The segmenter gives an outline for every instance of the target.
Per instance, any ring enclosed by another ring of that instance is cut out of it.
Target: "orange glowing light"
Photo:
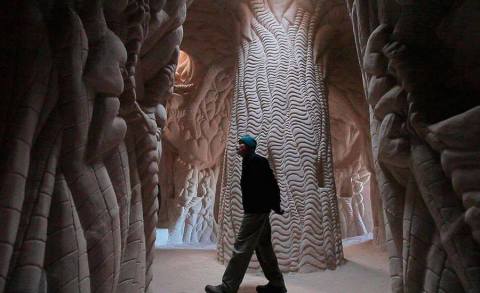
[[[194,70],[194,63],[192,59],[188,54],[183,51],[180,51],[177,67],[175,75],[176,84],[187,84],[191,82],[193,78]]]

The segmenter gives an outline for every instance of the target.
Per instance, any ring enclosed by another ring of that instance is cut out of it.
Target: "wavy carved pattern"
[[[242,213],[240,187],[241,159],[235,152],[238,137],[247,133],[256,136],[259,143],[257,152],[268,157],[280,185],[283,207],[288,211],[285,216],[272,215],[272,238],[281,269],[285,271],[309,271],[328,268],[333,269],[343,261],[339,220],[333,172],[329,125],[328,104],[323,74],[314,57],[314,38],[321,21],[323,2],[286,1],[285,5],[276,6],[273,2],[268,5],[262,1],[251,0],[241,4],[238,10],[242,37],[238,55],[238,66],[230,129],[227,144],[219,217],[220,226],[219,233],[218,256],[221,261],[229,261],[234,239],[240,224]],[[251,266],[258,267],[258,263],[254,260]]]

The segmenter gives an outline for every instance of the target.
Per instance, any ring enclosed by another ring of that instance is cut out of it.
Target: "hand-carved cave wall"
[[[185,36],[181,46],[182,51],[176,77],[176,84],[174,93],[168,97],[166,104],[168,117],[163,136],[165,148],[161,164],[161,197],[160,226],[169,229],[168,242],[173,243],[216,243],[216,224],[214,216],[214,205],[218,191],[217,187],[220,177],[227,136],[234,83],[234,69],[236,58],[236,50],[233,23],[228,16],[230,12],[223,6],[211,1],[200,0],[192,3],[188,10],[188,15],[185,25]]]
[[[480,16],[480,5],[478,1],[353,1],[347,0],[358,52],[362,66],[362,73],[371,115],[372,143],[377,176],[387,223],[387,241],[393,292],[480,292],[480,239],[479,235],[480,183],[480,107],[478,75],[480,68],[480,38],[478,31]]]
[[[361,235],[371,232],[378,244],[383,244],[384,232],[383,214],[374,172],[369,135],[369,121],[368,108],[364,94],[361,75],[357,57],[351,24],[344,0],[327,1],[324,24],[318,31],[317,35],[319,45],[316,49],[317,59],[324,70],[328,93],[335,180],[342,234],[343,238]]]
[[[173,85],[179,43],[181,39],[181,27],[186,11],[186,1],[8,1],[1,4],[0,19],[3,39],[0,45],[1,86],[2,92],[0,134],[0,223],[4,228],[0,234],[0,292],[153,292],[151,267],[157,220],[158,194],[159,128],[165,120],[165,112],[160,103]]]
[[[188,9],[188,15],[184,27],[185,33],[177,69],[175,93],[170,95],[166,103],[168,120],[163,137],[166,146],[161,165],[161,206],[159,227],[169,228],[169,243],[206,243],[215,241],[216,224],[212,213],[214,198],[218,201],[222,173],[223,153],[226,142],[226,131],[229,123],[236,55],[239,45],[240,34],[238,28],[242,24],[231,17],[232,13],[238,13],[239,6],[218,2],[196,1]],[[368,118],[350,22],[344,1],[324,1],[323,25],[316,31],[315,58],[322,65],[328,88],[333,138],[333,152],[341,228],[343,237],[360,235],[383,228],[383,223],[372,222],[370,193],[377,198],[368,137]],[[377,214],[382,217],[381,210],[373,207]],[[217,216],[218,203],[215,211]]]
[[[286,217],[273,216],[273,239],[283,270],[307,270],[336,266],[341,260],[340,229],[345,237],[373,229],[381,239],[383,218],[376,207],[382,202],[385,213],[393,292],[479,292],[479,151],[480,123],[478,70],[480,57],[478,30],[480,11],[478,1],[346,1],[353,27],[370,114],[367,118],[357,79],[345,72],[355,73],[344,28],[346,23],[338,1],[245,1],[234,9],[241,43],[233,42],[230,25],[222,33],[202,33],[202,24],[225,18],[195,15],[211,15],[203,2],[192,9],[192,24],[200,33],[187,36],[183,47],[191,62],[179,69],[175,93],[173,87],[187,5],[186,1],[7,1],[1,4],[0,85],[3,95],[0,101],[0,222],[5,229],[0,234],[0,291],[34,292],[137,292],[150,291],[152,252],[158,205],[158,185],[163,186],[161,222],[184,230],[176,235],[186,241],[212,241],[215,227],[211,210],[219,182],[225,183],[219,208],[220,234],[219,257],[227,260],[240,218],[239,158],[233,152],[239,134],[250,133],[259,137],[259,152],[269,157],[281,185]],[[363,214],[359,186],[371,190],[373,228]],[[364,138],[369,119],[376,176],[372,175],[372,159],[364,149],[370,145]],[[163,135],[166,147],[160,180],[159,167]],[[225,141],[229,115],[233,115],[231,135]],[[235,78],[238,85],[233,103],[229,100]],[[381,197],[375,192],[377,178]],[[228,151],[223,158],[224,142]],[[337,199],[341,206],[337,216]]]

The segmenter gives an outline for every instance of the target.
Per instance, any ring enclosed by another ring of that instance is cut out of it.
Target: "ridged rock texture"
[[[372,143],[376,170],[387,223],[387,242],[392,282],[392,292],[398,293],[423,292],[480,292],[480,98],[480,84],[478,80],[480,69],[480,36],[477,31],[480,24],[480,4],[477,0],[454,1],[375,1],[346,1],[352,21],[358,53],[362,66],[363,79],[371,114]]]
[[[314,50],[317,61],[323,69],[328,91],[329,109],[336,190],[337,194],[342,235],[343,238],[361,235],[372,232],[377,245],[382,246],[385,240],[383,213],[374,170],[369,135],[369,121],[368,106],[364,96],[362,80],[350,19],[348,15],[345,2],[341,0],[329,0],[325,5],[326,14],[322,17],[325,24],[318,29]]]
[[[328,268],[333,269],[343,262],[340,226],[335,189],[329,123],[328,102],[323,70],[316,59],[315,49],[317,33],[322,26],[327,5],[325,1],[270,1],[252,0],[240,2],[235,10],[240,36],[240,45],[238,51],[238,63],[230,129],[225,157],[224,172],[219,211],[219,225],[218,258],[225,263],[230,258],[234,240],[240,226],[242,214],[240,180],[242,161],[235,151],[239,136],[246,134],[256,136],[258,143],[257,153],[268,157],[281,189],[282,207],[287,211],[284,216],[272,215],[272,239],[282,271],[304,272]],[[258,263],[254,260],[250,266],[258,268]]]
[[[0,134],[0,221],[2,228],[0,235],[0,292],[154,292],[150,285],[152,279],[151,266],[158,206],[159,125],[165,120],[165,111],[159,103],[172,88],[176,61],[175,51],[181,41],[181,35],[170,31],[180,31],[186,9],[185,1],[21,1],[2,2],[0,17],[3,39],[0,45],[1,86],[2,92]],[[143,65],[152,59],[157,60],[153,72]]]
[[[175,93],[169,96],[166,103],[168,120],[163,137],[165,147],[160,168],[161,205],[159,227],[169,229],[169,243],[214,243],[216,224],[213,215],[218,220],[218,203],[222,172],[223,154],[225,147],[233,89],[236,56],[240,32],[234,28],[241,24],[232,17],[240,7],[227,3],[200,0],[190,5],[183,29],[184,33],[176,76]],[[323,25],[318,29],[314,50],[315,59],[321,64],[327,80],[331,123],[334,166],[342,237],[361,235],[373,231],[379,242],[384,238],[381,205],[377,203],[378,197],[368,137],[368,108],[364,98],[361,79],[350,21],[345,4],[342,0],[329,0],[324,3]],[[374,211],[372,224],[372,207]]]
[[[216,223],[214,217],[214,208],[224,151],[227,137],[235,74],[236,51],[232,18],[225,17],[226,9],[210,0],[200,0],[192,3],[188,10],[188,14],[184,27],[185,35],[182,43],[174,93],[167,98],[166,106],[168,119],[164,131],[163,139],[165,147],[161,163],[161,206],[159,227],[168,228],[169,233],[168,242],[174,243],[197,244],[216,243]]]

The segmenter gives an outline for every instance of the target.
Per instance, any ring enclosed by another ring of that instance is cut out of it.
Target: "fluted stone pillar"
[[[238,63],[230,129],[227,144],[221,197],[220,202],[218,256],[220,260],[226,261],[230,258],[234,240],[241,221],[242,213],[240,183],[241,159],[235,152],[238,138],[247,133],[258,139],[257,153],[267,157],[276,176],[281,192],[282,206],[287,212],[284,216],[272,215],[273,242],[281,269],[285,271],[310,271],[328,268],[333,269],[342,262],[343,258],[332,162],[327,95],[323,71],[316,57],[319,38],[317,33],[322,26],[323,1],[272,1],[251,0],[240,3],[236,10],[241,45],[238,50]],[[256,268],[257,262],[253,261],[251,265]]]

